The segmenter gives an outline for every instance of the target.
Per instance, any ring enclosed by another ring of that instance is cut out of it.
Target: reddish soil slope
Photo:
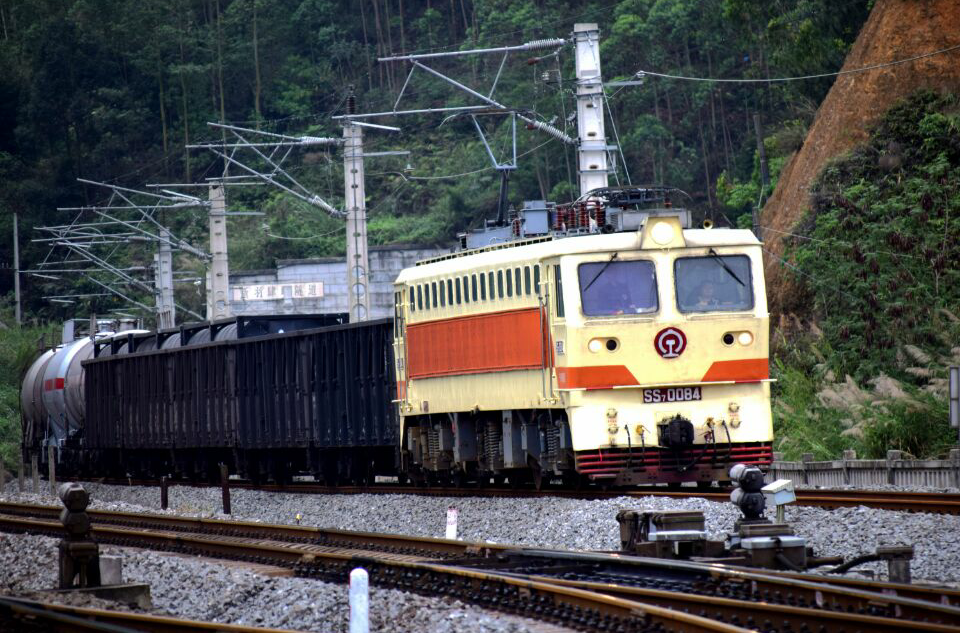
[[[765,266],[771,312],[780,313],[802,309],[794,300],[794,293],[780,260],[783,253],[783,236],[801,219],[809,204],[808,189],[828,160],[842,154],[866,139],[869,126],[897,100],[920,88],[960,92],[960,49],[951,52],[876,70],[839,76],[821,105],[802,147],[785,165],[775,190],[762,212],[762,224],[769,228],[764,235],[768,251]],[[844,71],[903,59],[960,44],[960,0],[878,0],[845,61]]]

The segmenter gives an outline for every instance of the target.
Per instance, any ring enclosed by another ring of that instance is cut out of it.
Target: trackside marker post
[[[164,475],[161,479],[161,490],[160,488],[161,496],[161,510],[167,510],[169,505],[168,500],[168,478]]]
[[[361,568],[351,570],[349,582],[349,605],[350,609],[349,626],[349,633],[369,633],[369,580],[367,571]]]
[[[229,479],[228,464],[220,464],[220,470],[222,494],[222,506],[223,514],[231,514],[231,505],[229,483]]]
[[[457,538],[458,524],[458,510],[454,507],[450,506],[447,511],[445,539],[456,540]]]

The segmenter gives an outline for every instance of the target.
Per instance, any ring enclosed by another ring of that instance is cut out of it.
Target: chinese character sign
[[[304,283],[278,284],[256,284],[237,286],[232,287],[233,301],[274,301],[290,297],[294,299],[323,298],[323,282],[306,282]]]

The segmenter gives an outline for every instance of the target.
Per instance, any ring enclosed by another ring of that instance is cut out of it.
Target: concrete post
[[[232,315],[229,300],[229,277],[226,208],[224,188],[222,184],[214,184],[210,186],[209,197],[211,204],[209,212],[209,229],[210,251],[212,258],[209,267],[208,286],[207,319],[212,320],[226,318]]]
[[[896,450],[888,450],[887,453],[886,461],[887,483],[892,485],[896,483],[895,470],[896,462],[902,459],[902,451]]]
[[[51,443],[48,447],[48,475],[51,494],[55,497],[57,496],[56,481],[56,475],[55,452],[54,447]]]
[[[369,266],[367,236],[367,219],[365,203],[364,170],[362,128],[347,122],[344,126],[343,133],[345,142],[344,147],[345,209],[347,213],[346,226],[346,257],[350,322],[357,322],[367,320],[370,311],[369,300]]]
[[[33,490],[32,490],[34,494],[39,494],[39,478],[38,455],[35,451],[31,453],[31,470],[32,476]]]
[[[803,453],[801,458],[802,474],[803,484],[809,484],[809,477],[807,469],[807,463],[812,462],[814,457],[812,453]]]
[[[856,459],[856,450],[848,449],[843,451],[842,463],[843,473],[843,481],[845,485],[850,485],[850,462]]]
[[[164,475],[161,479],[161,510],[167,510],[169,505],[168,500],[168,478]]]
[[[166,229],[159,229],[160,240],[158,248],[158,253],[154,255],[154,264],[158,329],[163,329],[175,327],[176,316],[173,289],[173,269],[172,250],[169,242],[171,233]]]
[[[222,493],[222,509],[224,514],[231,514],[231,505],[229,485],[229,473],[227,464],[220,464],[220,469]]]
[[[24,491],[24,465],[23,454],[21,450],[19,453],[18,484],[18,492],[23,493]]]
[[[960,488],[960,449],[951,449],[949,453],[949,459],[951,463],[953,486],[954,487]]]
[[[351,571],[349,578],[349,605],[350,609],[349,622],[349,633],[369,633],[369,581],[368,572],[362,568],[356,568]]]

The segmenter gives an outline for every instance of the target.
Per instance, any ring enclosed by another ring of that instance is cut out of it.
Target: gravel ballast
[[[437,537],[444,537],[447,507],[456,507],[459,514],[458,536],[462,539],[548,548],[592,550],[615,550],[619,548],[618,510],[625,508],[702,510],[705,514],[707,530],[711,538],[723,538],[740,514],[733,505],[696,498],[677,499],[654,497],[586,500],[545,497],[534,498],[440,497],[383,494],[349,494],[321,495],[267,492],[237,489],[231,491],[233,515],[220,515],[220,489],[177,486],[169,488],[170,513],[291,524],[299,513],[301,524],[331,528]],[[848,558],[874,552],[878,545],[913,545],[916,551],[911,566],[914,579],[935,582],[960,583],[960,546],[955,535],[960,532],[960,516],[906,513],[860,507],[830,510],[808,507],[787,506],[786,519],[819,555],[841,555]],[[86,483],[94,508],[136,511],[160,512],[158,488],[118,486]],[[15,486],[8,486],[5,499],[50,504],[50,495],[17,494]],[[878,563],[857,567],[885,578],[886,564]]]
[[[153,606],[151,613],[211,622],[310,631],[347,631],[349,618],[346,586],[305,579],[263,576],[237,567],[171,555],[103,546],[102,553],[122,556],[124,581],[150,583]],[[372,631],[463,633],[526,633],[532,629],[525,620],[487,611],[449,599],[434,599],[389,589],[372,588],[370,598],[370,622]],[[118,608],[118,604],[85,597],[37,592],[56,586],[57,539],[39,536],[0,534],[0,593],[94,608]]]

